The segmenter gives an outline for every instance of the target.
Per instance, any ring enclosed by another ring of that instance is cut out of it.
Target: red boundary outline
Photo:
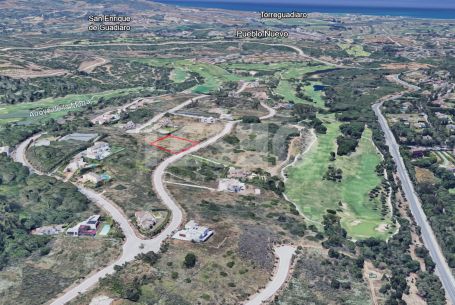
[[[177,154],[185,151],[188,150],[198,144],[199,144],[199,142],[188,139],[181,137],[175,136],[171,134],[168,134],[168,135],[161,137],[154,141],[150,143],[149,144],[163,151],[167,152],[171,154]],[[193,145],[190,145],[190,146],[177,151],[173,151],[166,148],[162,146],[158,145],[158,143],[168,138],[172,138],[183,141],[191,143]]]

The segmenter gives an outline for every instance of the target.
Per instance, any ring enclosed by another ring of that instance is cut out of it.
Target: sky
[[[455,9],[455,0],[381,0],[198,0],[196,1],[213,2],[236,2],[259,3],[280,3],[308,5],[315,5],[319,6],[323,5],[340,6],[349,6],[372,7],[398,7],[421,8],[446,8]],[[178,0],[181,1],[192,1],[190,0]]]

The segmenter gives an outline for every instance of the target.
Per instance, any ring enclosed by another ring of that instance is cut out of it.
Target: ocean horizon
[[[202,1],[161,0],[154,0],[154,2],[180,6],[200,8],[214,8],[230,10],[255,12],[264,11],[276,12],[291,11],[295,11],[311,13],[348,14],[354,14],[380,16],[384,16],[403,17],[425,19],[447,19],[451,20],[455,19],[455,9],[429,8],[389,7],[372,7],[350,6],[314,5],[292,4],[242,2]]]

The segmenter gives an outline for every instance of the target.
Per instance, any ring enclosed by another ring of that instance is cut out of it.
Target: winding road
[[[275,254],[279,261],[277,269],[272,279],[263,290],[252,297],[244,305],[261,305],[266,301],[272,298],[279,289],[283,286],[287,279],[289,274],[289,269],[292,263],[292,261],[296,248],[293,246],[286,245],[275,248]]]
[[[80,282],[70,287],[59,296],[47,304],[54,305],[63,305],[92,288],[102,278],[115,272],[114,267],[133,260],[139,254],[151,251],[158,252],[164,240],[170,237],[180,226],[183,220],[183,212],[167,190],[165,185],[164,176],[167,168],[176,161],[203,148],[213,144],[232,131],[234,127],[239,121],[229,121],[219,133],[187,150],[178,154],[169,157],[159,164],[152,174],[152,183],[157,195],[171,212],[172,217],[165,229],[152,239],[142,239],[136,232],[127,218],[116,204],[100,194],[79,184],[75,184],[80,192],[110,214],[113,219],[118,223],[125,236],[125,242],[122,247],[122,255],[106,267],[88,276]],[[295,249],[291,246],[280,246],[274,250],[280,262],[272,280],[262,292],[255,295],[248,305],[260,304],[279,290],[287,278]],[[30,137],[18,145],[12,155],[13,160],[27,167],[32,172],[39,175],[47,175],[32,166],[26,158],[26,149],[44,133],[40,133]],[[276,111],[262,102],[262,106],[268,110],[268,114],[264,115],[261,119],[269,119],[275,115]],[[173,108],[180,109],[189,104],[194,98]],[[153,122],[159,120],[167,112],[163,112],[153,118]],[[240,92],[246,89],[247,85],[245,84],[237,91]]]
[[[424,212],[406,168],[403,160],[400,154],[400,148],[391,130],[388,125],[387,121],[381,112],[381,107],[386,100],[382,99],[372,106],[373,110],[378,118],[381,128],[384,133],[387,145],[396,165],[398,175],[401,181],[403,190],[410,207],[412,213],[417,224],[420,228],[423,241],[431,256],[436,265],[436,273],[440,278],[446,293],[446,295],[451,304],[455,304],[455,280],[451,270],[448,265],[432,229]],[[406,87],[412,92],[421,88],[407,83],[399,79],[398,75],[393,75],[394,80]],[[404,93],[391,95],[387,100],[392,100],[401,97]]]

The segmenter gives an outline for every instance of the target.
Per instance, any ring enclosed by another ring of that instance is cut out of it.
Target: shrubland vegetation
[[[76,187],[71,184],[61,182],[53,178],[44,176],[30,175],[28,169],[19,164],[14,162],[4,154],[0,154],[0,189],[0,208],[2,212],[2,221],[0,225],[0,269],[10,262],[28,257],[36,251],[44,249],[45,245],[50,241],[50,237],[31,235],[29,234],[32,229],[45,225],[70,223],[78,218],[78,215],[87,209],[88,202],[86,198],[78,192]]]

